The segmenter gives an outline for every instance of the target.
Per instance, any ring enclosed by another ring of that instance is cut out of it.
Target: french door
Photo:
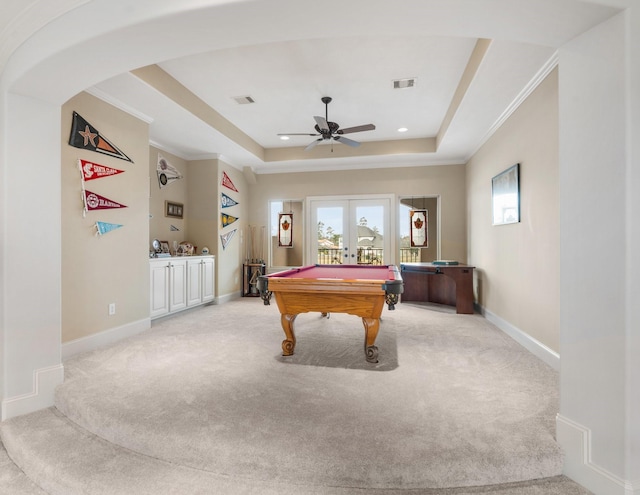
[[[372,264],[376,265],[391,264],[392,253],[391,196],[356,199],[328,198],[309,198],[307,210],[310,214],[309,231],[309,249],[308,258],[312,264]]]

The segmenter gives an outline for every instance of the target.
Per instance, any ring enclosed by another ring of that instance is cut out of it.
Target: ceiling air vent
[[[245,104],[250,104],[255,103],[255,100],[250,96],[238,96],[233,98],[237,103],[242,105]]]
[[[408,78],[406,79],[401,79],[393,80],[393,85],[394,89],[401,89],[414,87],[416,83],[416,78]]]

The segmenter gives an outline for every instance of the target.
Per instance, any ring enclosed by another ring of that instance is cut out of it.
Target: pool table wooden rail
[[[283,356],[293,355],[296,341],[293,325],[298,313],[318,312],[324,315],[332,312],[349,314],[361,317],[365,331],[364,351],[366,360],[373,363],[377,362],[378,352],[375,342],[379,330],[380,318],[385,302],[393,310],[403,289],[403,282],[398,270],[392,266],[391,275],[395,280],[356,278],[302,278],[306,273],[293,270],[259,277],[258,286],[265,305],[269,305],[273,294],[281,315],[281,324],[286,337],[282,344]]]

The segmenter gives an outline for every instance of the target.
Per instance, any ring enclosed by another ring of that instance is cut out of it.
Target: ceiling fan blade
[[[334,139],[335,140],[341,143],[354,147],[356,147],[360,145],[360,143],[351,139],[340,136],[335,136]]]
[[[341,129],[336,132],[339,134],[346,134],[350,133],[366,131],[375,130],[375,125],[373,124],[368,124],[364,125],[356,126],[353,127]]]
[[[314,116],[314,118],[318,126],[321,130],[328,131],[330,130],[327,120],[323,117],[318,116]]]
[[[317,136],[320,134],[314,133],[280,133],[276,135],[279,136]]]
[[[311,142],[307,147],[305,147],[304,151],[306,151],[310,150],[319,144],[319,143],[324,140],[321,138]]]

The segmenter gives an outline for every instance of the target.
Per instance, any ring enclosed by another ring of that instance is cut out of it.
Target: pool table
[[[393,310],[403,289],[403,281],[399,270],[393,265],[312,265],[279,272],[259,277],[258,288],[265,305],[269,305],[273,293],[281,315],[281,322],[286,338],[282,343],[283,356],[293,355],[296,342],[293,325],[296,317],[299,313],[318,312],[327,315],[332,312],[352,314],[362,318],[365,331],[364,351],[366,360],[375,364],[378,360],[378,349],[375,342],[379,330],[380,318],[384,304],[387,303],[389,310]]]

